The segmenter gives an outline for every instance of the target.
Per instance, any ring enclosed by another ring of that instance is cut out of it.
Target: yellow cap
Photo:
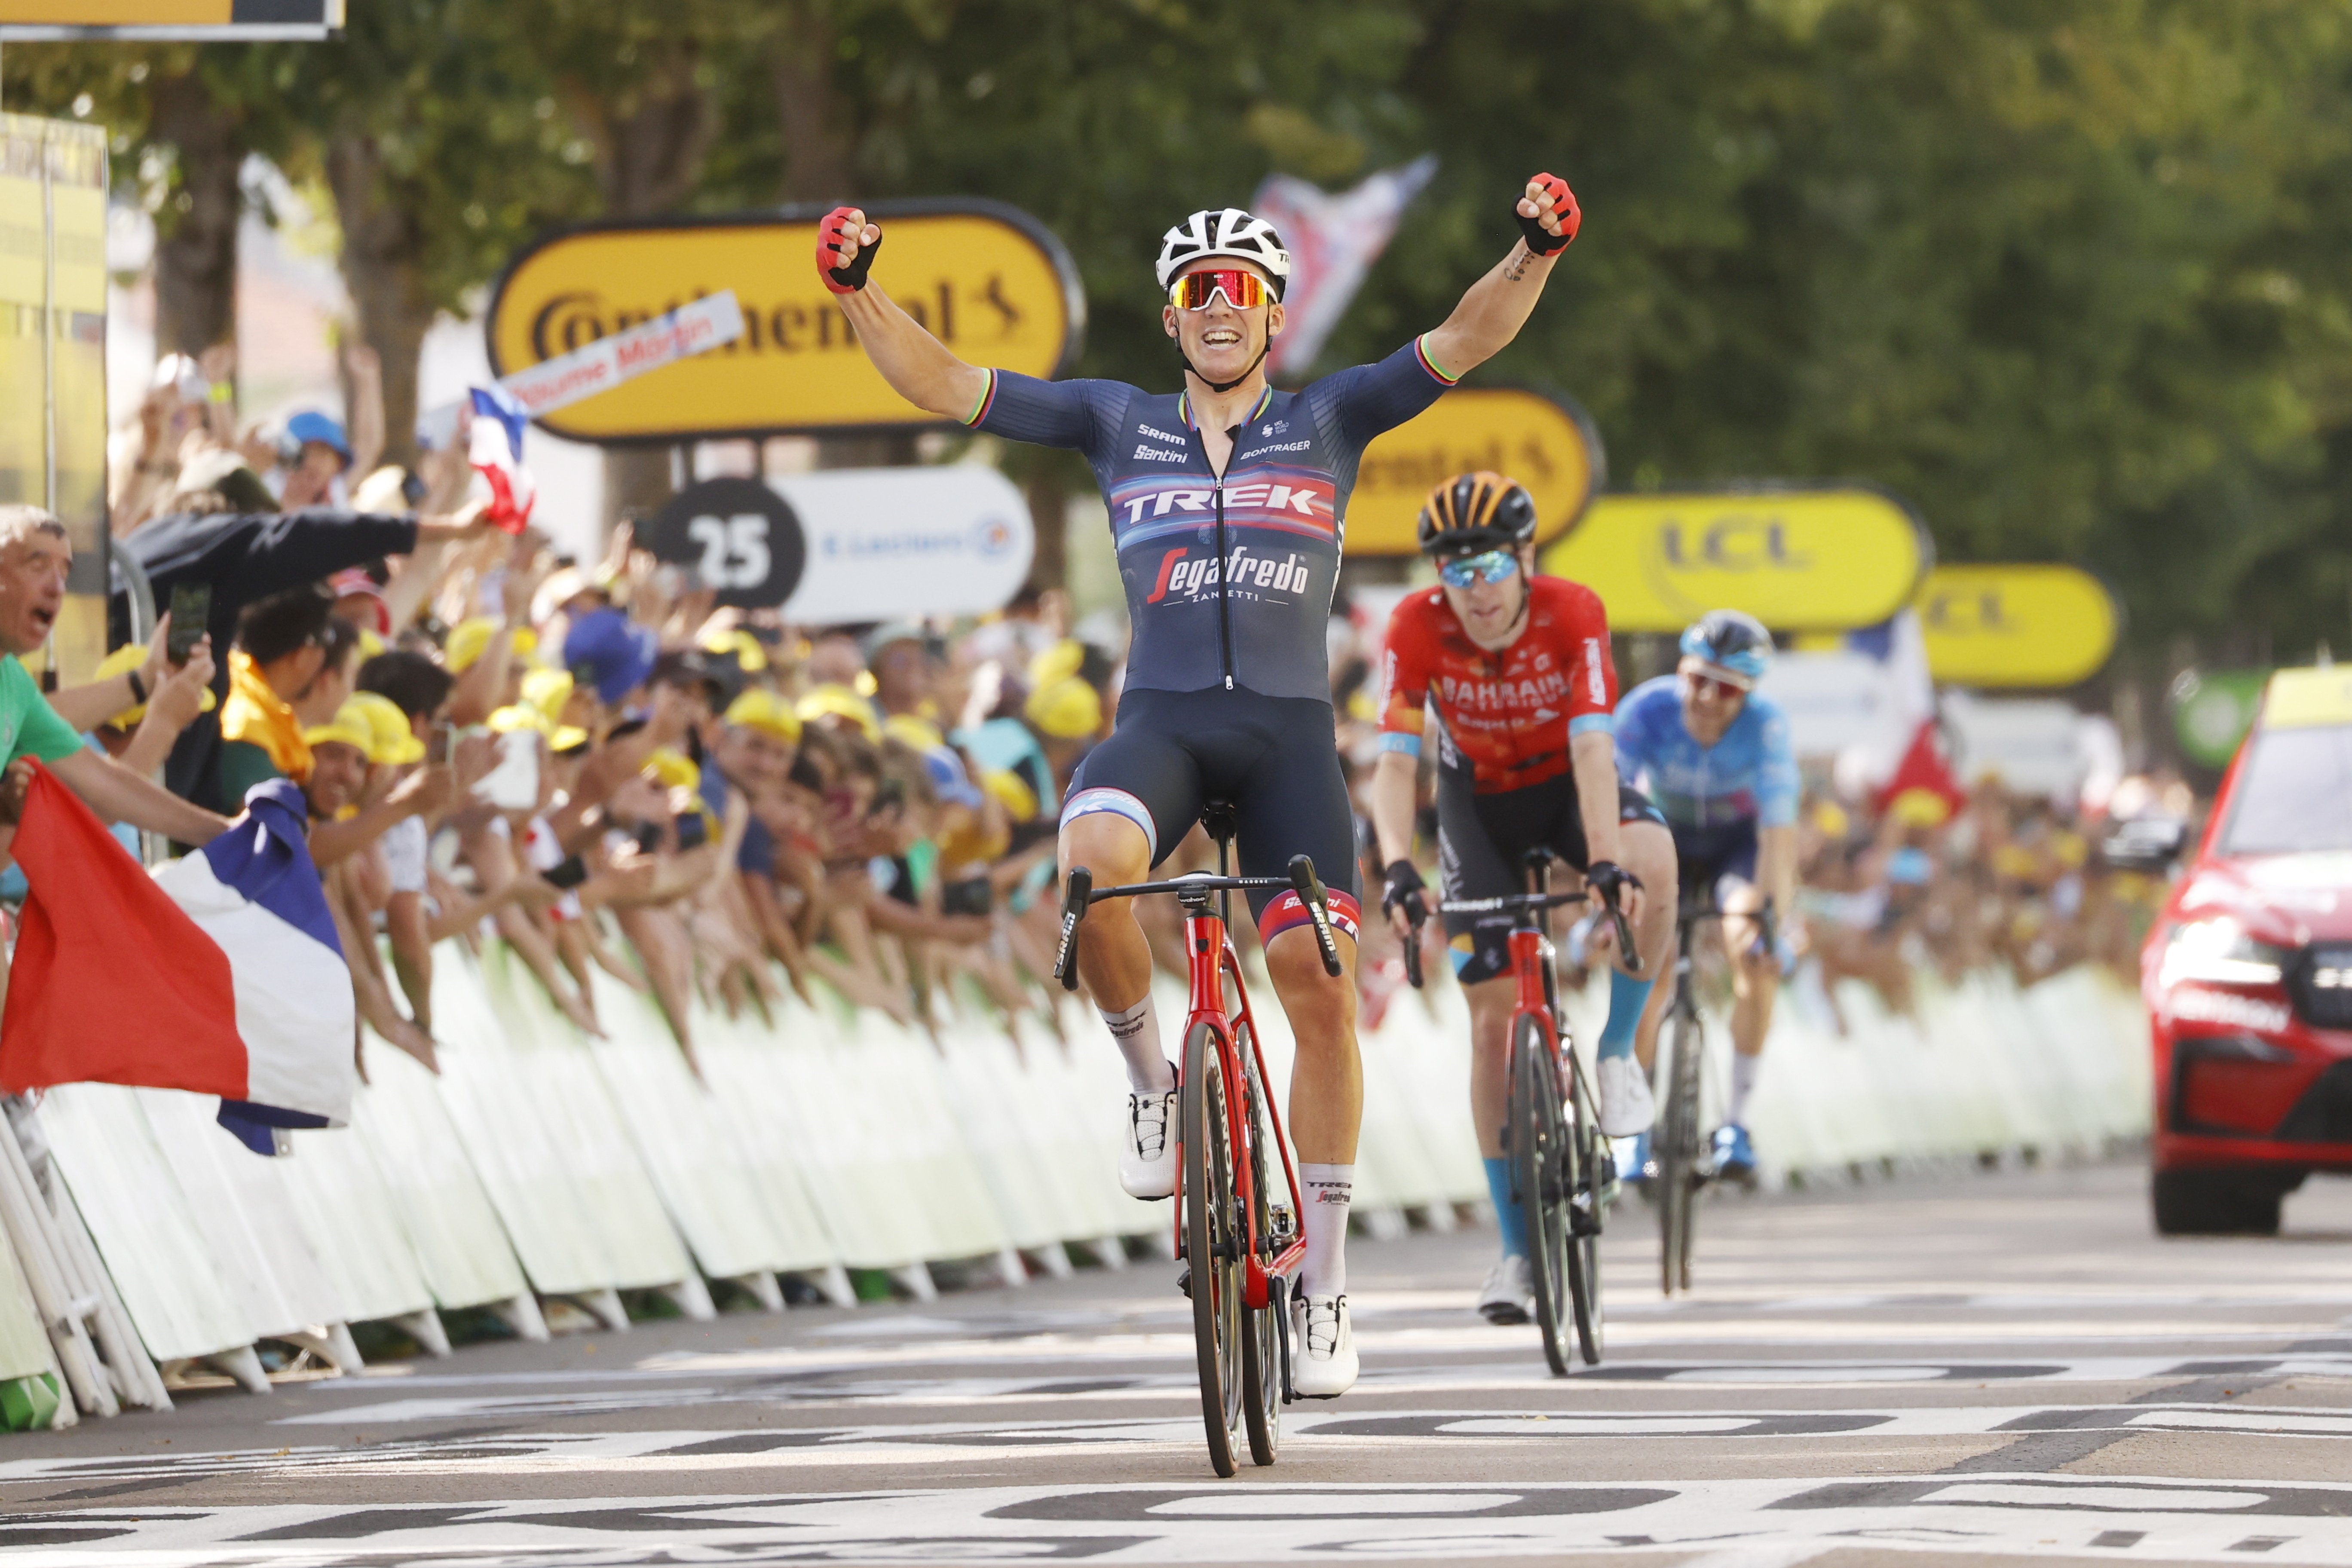
[[[936,725],[917,716],[907,714],[896,714],[885,719],[882,726],[885,734],[918,751],[929,752],[944,744],[944,738]]]
[[[789,744],[798,744],[803,727],[800,717],[786,700],[768,689],[756,687],[746,689],[725,710],[724,723],[761,731]]]
[[[422,760],[426,752],[423,742],[415,737],[406,713],[394,700],[376,692],[355,692],[338,711],[337,721],[356,710],[362,715],[371,728],[372,742],[368,752],[372,763],[387,765],[402,765]]]
[[[314,747],[330,742],[351,744],[371,760],[374,741],[373,727],[365,711],[347,700],[328,723],[308,728],[303,732],[304,742]]]
[[[558,754],[565,753],[586,743],[591,739],[588,731],[577,726],[558,725],[549,736],[550,750]]]
[[[387,646],[380,636],[370,627],[360,627],[358,631],[358,641],[362,661],[376,657],[386,650]]]
[[[1089,736],[1100,729],[1102,718],[1101,697],[1085,681],[1071,676],[1034,690],[1024,705],[1024,714],[1042,733],[1053,739],[1070,740]]]
[[[1911,788],[1904,791],[1895,797],[1889,806],[1890,814],[1898,824],[1907,827],[1936,827],[1948,821],[1952,814],[1949,802],[1938,793],[1922,788]]]
[[[1813,814],[1814,826],[1826,837],[1833,838],[1843,838],[1851,828],[1851,820],[1848,813],[1839,805],[1832,801],[1824,800],[1818,805]]]
[[[667,788],[699,789],[700,769],[691,760],[674,749],[664,747],[652,752],[641,772],[651,775]]]
[[[113,679],[142,668],[147,656],[147,648],[136,644],[128,644],[109,653],[92,676],[93,682]],[[104,721],[108,726],[124,730],[131,729],[143,718],[146,709],[144,702],[125,709]],[[211,711],[216,705],[213,691],[207,687],[203,691],[200,702],[201,711]]]
[[[479,659],[486,651],[491,638],[504,628],[505,623],[497,617],[478,616],[461,622],[448,631],[444,649],[446,667],[452,674],[461,673]]]
[[[520,689],[523,702],[530,706],[551,721],[559,720],[574,689],[574,679],[568,670],[543,668],[531,669],[523,678]]]
[[[535,708],[523,704],[514,704],[497,709],[488,716],[487,726],[495,732],[501,734],[533,729],[546,733],[551,727],[549,720]]]
[[[712,631],[702,638],[700,645],[705,651],[716,655],[734,654],[739,668],[748,674],[761,673],[769,667],[763,645],[748,631],[738,628],[731,631]]]
[[[1035,792],[1021,775],[1008,770],[987,770],[981,773],[980,784],[983,793],[1002,804],[1015,821],[1029,821],[1036,816],[1040,804]]]
[[[837,684],[828,683],[814,687],[801,698],[796,707],[798,717],[804,722],[814,722],[830,718],[845,720],[857,724],[869,741],[879,742],[881,731],[869,705],[849,688]]]
[[[1034,689],[1043,689],[1077,674],[1084,663],[1085,648],[1083,643],[1074,638],[1065,638],[1033,658],[1028,668],[1029,682]]]

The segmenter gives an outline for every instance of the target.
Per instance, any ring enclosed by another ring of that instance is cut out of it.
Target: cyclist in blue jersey
[[[1732,1085],[1726,1123],[1714,1135],[1715,1168],[1734,1180],[1752,1175],[1755,1157],[1745,1118],[1758,1072],[1778,983],[1794,967],[1792,913],[1797,862],[1796,827],[1800,784],[1786,719],[1771,700],[1754,690],[1774,653],[1770,637],[1759,621],[1740,612],[1718,609],[1685,629],[1677,674],[1647,681],[1627,695],[1616,711],[1615,742],[1621,775],[1643,789],[1664,813],[1675,839],[1685,896],[1714,894],[1734,979]],[[1658,986],[1641,1024],[1636,1050],[1645,1067],[1651,1064],[1670,988]]]
[[[1337,751],[1325,640],[1350,492],[1364,447],[1509,343],[1532,311],[1557,256],[1574,237],[1580,214],[1565,183],[1547,174],[1529,181],[1513,208],[1523,238],[1466,292],[1448,321],[1376,363],[1341,370],[1293,393],[1272,389],[1262,366],[1282,328],[1290,259],[1272,226],[1237,208],[1196,212],[1165,234],[1156,269],[1182,385],[1168,395],[1102,379],[1052,383],[965,363],[867,279],[884,232],[859,209],[838,207],[821,223],[817,266],[882,377],[916,406],[1004,437],[1079,449],[1094,469],[1108,508],[1133,634],[1115,731],[1081,764],[1060,816],[1060,864],[1088,866],[1098,885],[1139,881],[1186,837],[1210,799],[1233,803],[1241,874],[1278,877],[1292,855],[1308,854],[1327,884],[1347,973],[1328,978],[1297,896],[1252,897],[1268,973],[1297,1038],[1289,1117],[1307,1204],[1293,1386],[1307,1396],[1333,1396],[1351,1386],[1359,1370],[1347,1307],[1344,1243],[1362,1104],[1355,1037],[1357,872],[1352,814]],[[1119,901],[1090,914],[1079,972],[1127,1061],[1131,1090],[1123,1119],[1121,1184],[1135,1197],[1165,1198],[1174,1190],[1173,1077],[1150,1000],[1151,952],[1131,910]]]

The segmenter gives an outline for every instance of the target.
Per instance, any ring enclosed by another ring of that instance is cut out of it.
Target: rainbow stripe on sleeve
[[[1423,369],[1434,379],[1445,386],[1451,387],[1458,384],[1460,377],[1447,373],[1432,359],[1425,346],[1425,334],[1413,339],[1414,353]]]

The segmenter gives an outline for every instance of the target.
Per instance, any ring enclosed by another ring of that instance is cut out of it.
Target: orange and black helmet
[[[1537,523],[1536,509],[1528,491],[1515,481],[1491,470],[1464,473],[1443,481],[1430,493],[1418,517],[1417,534],[1419,549],[1425,554],[1475,553],[1499,548],[1512,548],[1533,540]]]

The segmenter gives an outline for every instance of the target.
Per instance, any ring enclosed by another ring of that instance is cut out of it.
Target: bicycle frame
[[[1280,1115],[1272,1097],[1253,1013],[1223,913],[1210,908],[1208,892],[1178,894],[1186,910],[1185,929],[1189,992],[1185,1036],[1197,1022],[1210,1024],[1229,1083],[1255,1082],[1264,1101],[1273,1142],[1279,1154],[1297,1228],[1289,1242],[1276,1253],[1272,1237],[1259,1236],[1255,1168],[1248,1156],[1252,1132],[1247,1124],[1250,1095],[1226,1095],[1224,1107],[1236,1188],[1247,1227],[1244,1303],[1253,1310],[1269,1306],[1273,1279],[1292,1277],[1303,1261],[1305,1249],[1302,1194]],[[1183,1239],[1182,1162],[1180,1158],[1174,1219],[1176,1245],[1181,1253]],[[1235,1025],[1247,1027],[1251,1050],[1246,1068],[1234,1042]],[[1238,1008],[1227,1009],[1223,982],[1229,973]]]

